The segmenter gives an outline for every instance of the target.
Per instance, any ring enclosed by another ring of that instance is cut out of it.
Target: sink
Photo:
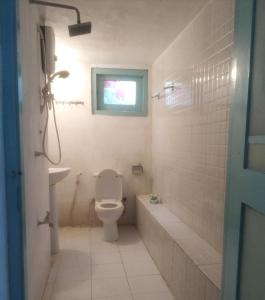
[[[49,168],[49,185],[54,185],[56,184],[65,178],[69,173],[71,169],[69,168]]]

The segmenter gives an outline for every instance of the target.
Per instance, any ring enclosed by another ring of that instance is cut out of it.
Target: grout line
[[[49,296],[50,296],[48,300],[51,300],[53,296],[54,292],[55,285],[57,281],[58,274],[60,266],[60,260],[59,253],[55,255],[52,258],[52,265],[50,269],[48,279],[46,283],[45,290],[43,295],[42,297],[43,299],[46,293],[46,290],[49,284],[50,286],[51,284],[51,291]],[[50,277],[53,270],[53,268],[55,268],[55,272],[54,279],[53,278],[52,282],[49,282]],[[60,233],[59,231],[59,235],[60,237]]]
[[[127,270],[126,270],[124,262],[122,256],[119,245],[118,247],[118,251],[120,255],[122,265],[124,269],[125,275],[126,280],[130,290],[130,293],[132,297],[133,300],[134,298],[134,297],[131,286],[130,285],[128,277],[129,277],[127,273]]]
[[[60,266],[60,259],[59,255],[57,255],[54,261],[54,265],[57,264],[56,268],[55,275],[52,285],[51,298],[52,298],[54,291],[56,283],[58,279],[58,275]]]

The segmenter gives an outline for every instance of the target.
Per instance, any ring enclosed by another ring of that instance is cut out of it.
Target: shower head
[[[57,77],[64,79],[68,77],[70,74],[68,71],[60,71],[55,73],[49,77],[49,81],[51,82]]]
[[[82,22],[84,23],[79,22],[79,23],[71,25],[68,26],[69,32],[70,37],[77,36],[85,34],[87,34],[91,33],[92,25],[92,23],[90,22]]]
[[[79,9],[73,6],[69,5],[61,4],[57,3],[53,3],[45,1],[39,0],[28,0],[31,2],[29,3],[34,3],[40,5],[48,6],[66,9],[73,10],[76,12],[77,18],[77,23],[72,25],[68,26],[69,30],[69,33],[70,37],[91,33],[92,24],[91,22],[87,22],[81,23],[81,15]]]

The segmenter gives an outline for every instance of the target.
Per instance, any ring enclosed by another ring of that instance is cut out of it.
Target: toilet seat
[[[115,199],[103,199],[99,201],[96,201],[96,207],[103,210],[114,210],[122,208],[123,206],[122,202]]]

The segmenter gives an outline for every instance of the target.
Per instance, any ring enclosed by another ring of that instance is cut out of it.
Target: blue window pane
[[[136,82],[134,81],[129,81],[109,80],[104,80],[104,104],[121,105],[135,105],[136,103]]]

